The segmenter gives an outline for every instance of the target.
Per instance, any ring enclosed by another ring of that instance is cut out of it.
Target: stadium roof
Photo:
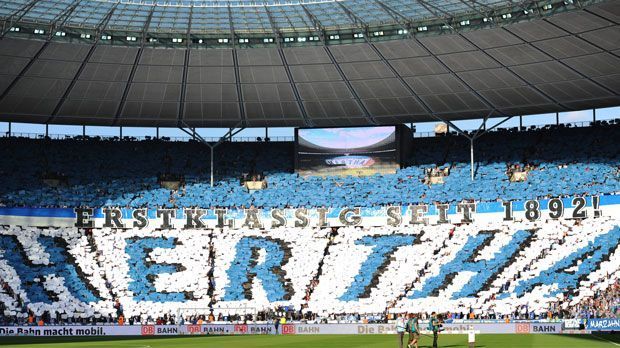
[[[544,113],[620,105],[620,1],[560,1],[426,0],[262,1],[182,1],[0,0],[0,121],[96,125],[226,127],[363,125],[462,119]]]
[[[470,18],[482,15],[486,17],[528,9],[538,9],[535,1],[477,0],[282,0],[190,0],[172,1],[138,0],[1,0],[0,5],[0,16],[7,18],[23,8],[27,9],[20,17],[20,21],[41,24],[49,24],[62,22],[63,26],[87,29],[97,29],[105,22],[105,29],[111,31],[131,31],[153,33],[210,33],[221,34],[230,32],[272,34],[274,30],[284,32],[312,32],[319,26],[329,29],[356,28],[358,24],[373,26],[404,23],[422,23],[445,18]]]

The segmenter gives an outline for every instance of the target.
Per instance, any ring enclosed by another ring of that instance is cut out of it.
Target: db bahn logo
[[[248,329],[247,325],[235,325],[234,327],[234,331],[235,333],[239,333],[243,334],[247,333]]]
[[[200,325],[187,325],[187,332],[190,334],[200,333],[201,332],[201,328]]]
[[[292,335],[296,333],[295,330],[295,326],[292,324],[285,324],[281,326],[281,333],[287,335]]]
[[[516,324],[516,333],[525,333],[529,334],[530,332],[530,324],[528,323],[518,323],[520,324]]]
[[[155,326],[153,325],[143,325],[141,328],[141,335],[154,335],[155,333]]]

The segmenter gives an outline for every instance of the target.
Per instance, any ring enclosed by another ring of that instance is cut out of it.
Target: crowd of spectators
[[[79,140],[75,139],[59,140],[15,138],[0,138],[0,173],[8,173],[0,189],[0,205],[15,207],[62,207],[110,205],[124,207],[186,207],[190,206],[240,208],[252,205],[259,208],[343,206],[376,206],[392,204],[450,203],[468,199],[483,201],[526,199],[560,196],[606,194],[620,191],[618,168],[619,145],[616,140],[620,123],[601,127],[540,129],[520,132],[492,132],[477,139],[475,146],[475,181],[470,180],[469,146],[466,138],[456,135],[414,139],[412,155],[397,173],[359,177],[301,177],[294,173],[294,144],[277,142],[247,143],[222,143],[215,153],[215,187],[210,187],[210,153],[207,147],[197,142]],[[59,187],[50,187],[41,181],[42,173],[61,172],[68,183]],[[168,173],[175,173],[174,179],[184,178],[178,189],[162,188],[158,182]],[[259,190],[249,190],[244,184],[249,181],[270,182]],[[444,183],[428,186],[432,179]]]
[[[209,154],[202,144],[155,141],[109,141],[0,139],[0,173],[20,173],[6,176],[4,185],[0,187],[0,206],[30,206],[61,207],[113,205],[127,207],[161,206],[168,207],[310,207],[373,206],[389,204],[477,201],[594,194],[620,193],[618,124],[600,128],[534,130],[526,132],[490,134],[481,138],[477,146],[476,182],[469,181],[468,147],[463,145],[464,139],[453,135],[416,140],[414,155],[405,167],[395,174],[356,178],[301,178],[292,172],[293,143],[255,143],[250,151],[247,144],[224,143],[218,150],[215,188],[207,186]],[[124,282],[107,278],[106,273],[125,278],[124,270],[114,264],[123,252],[121,245],[134,236],[86,231],[85,242],[96,256],[91,268],[104,270],[101,288],[112,294],[105,311],[75,313],[65,309],[37,311],[29,309],[22,296],[0,276],[0,324],[91,324],[186,323],[260,321],[271,322],[283,317],[290,321],[329,322],[384,322],[408,307],[396,304],[422,290],[421,285],[438,273],[436,266],[447,264],[468,239],[490,226],[453,226],[447,230],[429,226],[420,246],[395,256],[391,269],[375,268],[394,281],[377,286],[379,298],[353,305],[335,295],[345,293],[345,286],[357,280],[357,270],[350,267],[353,262],[362,264],[366,253],[351,254],[353,249],[364,247],[355,243],[370,232],[353,228],[303,231],[283,253],[291,266],[298,262],[304,267],[286,269],[286,276],[303,288],[291,298],[292,306],[274,306],[264,298],[255,314],[235,312],[224,306],[228,280],[236,243],[246,235],[235,230],[219,236],[191,236],[181,245],[187,249],[183,261],[199,263],[202,268],[193,285],[208,300],[202,313],[187,313],[178,318],[169,304],[146,309],[134,304],[128,307],[118,293],[129,293]],[[571,223],[551,221],[542,226],[533,226],[539,238],[521,246],[534,249],[531,254],[515,257],[515,266],[493,282],[467,311],[462,303],[421,303],[420,310],[424,319],[432,306],[443,305],[452,307],[439,310],[447,320],[474,319],[512,320],[587,317],[618,317],[620,313],[619,282],[606,286],[597,271],[590,275],[595,281],[563,293],[557,301],[544,302],[540,294],[529,294],[533,303],[503,301],[495,295],[515,290],[520,280],[551,265],[548,258],[562,259],[574,245],[590,247],[586,239],[609,229],[609,221],[585,227],[577,220]],[[264,181],[268,176],[270,185],[253,193],[239,186],[239,181]],[[68,184],[52,187],[42,181],[46,173],[61,173]],[[402,283],[393,273],[394,269],[409,270],[413,265],[417,269],[409,283]],[[294,248],[315,251],[319,258],[298,258]],[[511,238],[508,225],[501,225],[496,236],[506,242]],[[161,181],[180,180],[180,188],[171,190],[161,187]],[[440,185],[419,185],[440,177],[445,181]],[[287,230],[273,232],[280,239],[291,238]],[[374,234],[393,234],[392,230],[373,229]],[[516,173],[527,173],[527,179],[514,181]],[[166,279],[165,286],[176,287],[174,280]],[[261,257],[258,253],[250,255],[253,262]],[[245,287],[243,295],[251,294],[251,287]],[[205,254],[194,254],[198,245]]]
[[[568,317],[591,318],[620,318],[620,281],[616,280],[611,286],[594,290],[592,296],[586,298],[581,301],[575,306],[569,307],[566,314]],[[592,288],[595,288],[597,284],[592,284]]]

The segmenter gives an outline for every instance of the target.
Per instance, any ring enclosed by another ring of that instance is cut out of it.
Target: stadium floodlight
[[[245,38],[241,38],[237,40],[239,41],[237,42],[242,43],[249,43],[249,39]]]
[[[20,28],[18,27],[11,27],[10,30],[12,32],[19,32],[20,30]]]
[[[503,14],[502,17],[504,19],[509,19],[513,16],[512,15],[511,13],[506,13],[508,14]]]
[[[427,26],[419,26],[421,27],[417,27],[417,30],[421,32],[424,31],[428,31],[428,30]]]
[[[220,38],[219,40],[218,38],[218,43],[228,43],[229,41],[229,39],[227,38]]]
[[[264,38],[263,41],[265,43],[273,43],[274,41],[274,39],[272,38]]]
[[[46,33],[45,32],[43,29],[35,29],[34,32],[34,34],[42,35]]]
[[[285,36],[284,41],[285,43],[292,42],[296,41],[295,40],[294,38],[286,37]]]
[[[543,5],[542,9],[546,11],[550,10],[554,7],[550,4],[546,4],[544,5]]]
[[[172,41],[174,43],[182,43],[183,41],[183,39],[181,38],[173,38]]]
[[[57,31],[55,34],[55,36],[63,37],[66,36],[66,33],[62,31]]]
[[[127,36],[126,39],[128,41],[134,42],[138,40],[137,39],[135,36]]]
[[[492,22],[493,20],[493,18],[491,17],[484,17],[483,20],[483,22]]]
[[[460,24],[461,26],[465,26],[470,25],[470,21],[468,20],[464,20],[460,22]]]
[[[203,44],[203,39],[199,39],[198,42],[199,44]]]
[[[403,35],[408,34],[408,30],[406,29],[399,29],[397,33],[400,35]]]
[[[110,40],[113,38],[109,35],[102,35],[101,39],[104,40]]]
[[[307,38],[305,37],[298,37],[297,40],[299,42],[306,42],[307,40]]]
[[[329,38],[331,40],[339,40],[340,38],[341,37],[337,34],[333,35],[330,35]]]
[[[364,36],[364,34],[362,33],[354,33],[354,38],[363,38]]]
[[[310,42],[311,41],[319,41],[319,37],[317,36],[312,36],[308,38]]]
[[[86,34],[82,33],[80,36],[80,38],[85,39],[90,39],[91,37],[91,35],[90,34]]]

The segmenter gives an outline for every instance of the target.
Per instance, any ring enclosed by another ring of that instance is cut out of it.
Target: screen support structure
[[[245,127],[239,127],[240,123],[235,126],[234,128],[230,128],[228,132],[221,137],[217,142],[209,142],[203,138],[200,134],[197,133],[196,128],[191,128],[181,120],[181,125],[179,129],[194,139],[198,140],[202,143],[210,148],[210,186],[213,187],[214,185],[214,152],[215,148],[221,144],[229,138],[232,139],[232,137],[245,129]]]
[[[514,117],[515,116],[509,116],[505,118],[501,121],[497,123],[493,126],[489,128],[486,127],[486,123],[489,118],[491,114],[490,112],[483,120],[481,124],[477,130],[471,135],[466,132],[464,132],[459,129],[455,129],[458,133],[467,138],[470,142],[470,166],[471,180],[473,181],[475,180],[474,157],[474,143],[478,138],[487,133],[491,131]],[[453,126],[450,122],[447,126]]]

